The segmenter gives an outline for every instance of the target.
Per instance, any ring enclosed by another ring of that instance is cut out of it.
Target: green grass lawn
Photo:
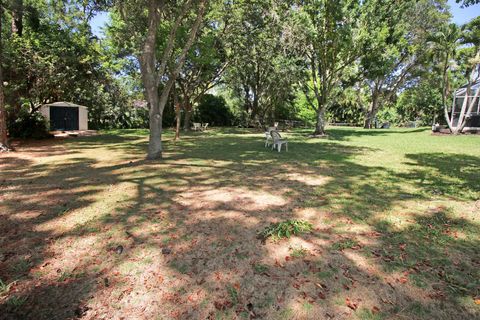
[[[174,143],[171,130],[164,135],[165,153],[162,161],[146,161],[147,130],[124,130],[100,132],[98,136],[16,143],[18,151],[0,157],[0,319],[128,318],[173,319],[470,319],[480,316],[480,136],[432,135],[428,129],[367,130],[348,128],[329,128],[329,139],[308,139],[309,130],[288,131],[289,152],[277,152],[264,148],[263,134],[244,129],[225,128],[191,133]],[[275,241],[260,239],[259,234],[272,224],[288,220],[304,220],[314,225],[311,231]]]

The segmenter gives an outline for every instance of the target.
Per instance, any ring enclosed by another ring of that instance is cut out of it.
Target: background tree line
[[[453,90],[467,81],[479,59],[479,17],[462,26],[449,23],[451,16],[446,0],[415,0],[397,1],[375,0],[293,0],[289,1],[271,0],[189,0],[167,1],[139,0],[118,1],[42,0],[1,0],[0,5],[1,36],[0,101],[0,136],[6,136],[6,125],[11,136],[41,136],[48,126],[36,111],[43,104],[58,101],[70,101],[88,106],[91,129],[150,127],[149,157],[161,157],[161,134],[164,126],[176,126],[178,135],[181,128],[189,130],[192,120],[222,125],[267,126],[280,119],[300,120],[315,125],[314,135],[324,135],[327,122],[344,122],[372,128],[375,121],[402,124],[416,120],[425,125],[444,121],[444,108],[449,105]],[[90,20],[100,11],[110,13],[104,37],[100,39],[91,32]],[[466,0],[465,7],[479,2]]]

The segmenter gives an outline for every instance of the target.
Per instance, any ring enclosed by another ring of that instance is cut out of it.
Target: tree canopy
[[[143,0],[113,1],[106,0],[86,1],[4,0],[0,2],[1,27],[0,56],[0,133],[2,146],[7,144],[7,123],[17,120],[23,109],[33,114],[43,104],[61,100],[72,101],[89,106],[91,128],[146,127],[150,129],[149,158],[158,158],[162,155],[161,134],[164,126],[176,124],[178,135],[181,122],[185,130],[189,130],[191,117],[200,111],[206,114],[204,94],[220,94],[227,105],[229,119],[221,122],[245,126],[268,126],[279,120],[300,120],[315,123],[314,135],[325,135],[327,122],[337,121],[361,124],[370,129],[389,109],[389,120],[399,123],[419,119],[425,124],[442,120],[442,110],[447,111],[453,88],[466,83],[479,62],[480,24],[479,16],[463,26],[449,24],[450,14],[446,0],[391,1],[381,0],[302,1],[256,0],[221,1],[192,0],[166,1]],[[104,37],[99,38],[92,33],[90,22],[101,11],[109,16]],[[466,7],[476,5],[478,1],[456,1]]]

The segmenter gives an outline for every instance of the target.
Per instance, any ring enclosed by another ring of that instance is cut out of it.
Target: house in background
[[[55,131],[88,130],[88,111],[87,107],[68,102],[54,102],[56,103],[46,104],[40,108],[40,112],[49,120],[50,124],[50,130]]]
[[[480,78],[477,78],[477,80],[470,84],[470,90],[471,91],[467,92],[468,85],[463,86],[455,91],[454,96],[452,109],[450,114],[450,118],[452,122],[452,127],[457,127],[460,116],[465,99],[467,99],[467,109],[468,109],[473,100],[475,99],[471,112],[467,112],[467,110],[465,114],[466,124],[463,130],[464,132],[473,131],[480,131],[480,106],[479,97],[476,96],[478,90],[480,90]]]

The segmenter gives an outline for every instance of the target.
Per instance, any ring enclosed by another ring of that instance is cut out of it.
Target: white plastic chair
[[[194,131],[201,130],[202,126],[201,123],[193,123],[193,129]]]
[[[282,145],[285,145],[286,150],[288,153],[288,142],[286,138],[282,138],[280,134],[277,131],[273,130],[269,132],[273,140],[272,149],[272,150],[275,149],[275,146],[278,150],[279,153],[281,150]]]
[[[272,143],[272,139],[273,140],[271,135],[269,131],[268,131],[266,132],[265,133],[266,140],[265,141],[265,147],[269,147]]]

